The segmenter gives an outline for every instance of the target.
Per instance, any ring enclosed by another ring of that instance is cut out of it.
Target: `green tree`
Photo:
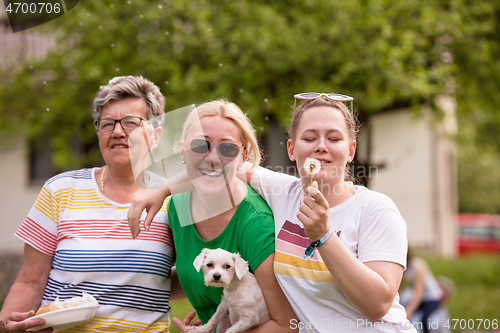
[[[461,130],[458,136],[457,145],[459,147],[457,156],[459,169],[458,175],[459,203],[459,211],[464,212],[477,212],[495,214],[500,214],[500,167],[500,143],[498,139],[498,135],[500,127],[497,119],[491,119],[499,116],[482,112],[477,112],[466,116],[459,117],[459,125]]]
[[[458,107],[458,119],[459,131],[457,143],[458,173],[459,212],[476,212],[500,214],[500,168],[500,141],[497,136],[500,131],[500,93],[500,39],[500,3],[483,1],[457,1],[457,8],[462,9],[457,13],[461,16],[458,27],[457,32],[450,41],[450,50],[456,64],[456,70],[454,77],[456,96]]]
[[[98,87],[117,75],[143,75],[159,85],[167,98],[167,110],[226,96],[247,111],[258,128],[266,131],[269,119],[277,119],[286,128],[294,94],[306,90],[344,93],[355,97],[355,107],[360,111],[360,118],[366,125],[371,114],[401,106],[418,108],[422,105],[430,105],[440,116],[433,99],[442,93],[456,95],[462,114],[467,115],[472,95],[483,101],[475,105],[485,112],[499,105],[498,69],[494,74],[491,63],[498,67],[498,4],[483,1],[395,0],[312,1],[308,0],[241,1],[175,0],[134,0],[118,2],[106,0],[81,2],[69,13],[45,25],[45,29],[55,32],[59,35],[57,50],[44,61],[30,64],[15,73],[7,72],[0,75],[0,139],[6,142],[18,133],[26,133],[31,140],[47,135],[56,153],[54,161],[59,170],[97,162],[94,131],[90,115],[90,107]],[[81,141],[85,147],[83,155],[73,153],[72,143]],[[488,100],[485,95],[496,95]]]

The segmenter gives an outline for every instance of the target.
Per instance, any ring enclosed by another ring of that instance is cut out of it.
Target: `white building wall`
[[[22,222],[31,208],[43,184],[30,184],[29,169],[26,143],[21,141],[17,147],[9,147],[0,143],[0,255],[17,254],[22,252],[24,243],[13,235]],[[31,29],[14,33],[10,27],[4,3],[0,1],[0,70],[4,68],[18,68],[30,61],[42,59],[56,46],[56,38],[51,34],[39,32],[39,29]],[[45,79],[50,79],[52,74],[47,71]],[[2,282],[0,275],[0,283]]]
[[[394,201],[407,223],[409,246],[445,255],[451,255],[455,254],[454,220],[456,213],[456,195],[453,144],[445,138],[438,137],[426,120],[413,116],[410,110],[398,110],[374,115],[371,119],[371,165],[385,165],[378,169],[378,175],[373,172],[370,181],[370,188],[387,195]]]
[[[29,183],[29,172],[26,144],[22,143],[17,147],[5,151],[0,149],[0,159],[1,163],[0,182],[1,189],[0,194],[0,253],[5,254],[20,254],[23,250],[24,242],[15,237],[14,234],[30,210],[41,188],[41,184],[31,186]]]

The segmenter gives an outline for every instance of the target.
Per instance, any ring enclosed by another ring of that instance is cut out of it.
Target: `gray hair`
[[[166,99],[155,84],[141,76],[122,76],[111,79],[106,86],[101,86],[93,102],[92,113],[94,122],[97,122],[100,118],[102,109],[111,102],[122,100],[128,98],[143,98],[146,104],[146,112],[148,121],[149,120],[155,117],[154,126],[161,126],[163,119]]]

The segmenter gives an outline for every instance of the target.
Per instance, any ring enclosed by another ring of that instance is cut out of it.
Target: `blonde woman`
[[[235,176],[237,172],[247,160],[256,165],[260,162],[260,154],[252,124],[237,105],[224,100],[217,100],[199,105],[189,115],[184,124],[180,149],[182,162],[186,165],[187,177],[195,190],[190,192],[172,195],[168,208],[168,222],[173,233],[176,255],[175,267],[178,280],[186,295],[204,324],[212,317],[221,301],[222,289],[204,285],[203,273],[195,270],[193,262],[204,248],[214,249],[221,248],[230,252],[239,253],[249,264],[250,269],[255,275],[262,289],[272,319],[257,328],[255,332],[288,332],[293,330],[290,326],[290,321],[296,318],[273,273],[274,251],[274,223],[271,210],[266,203],[251,187]],[[174,322],[183,332],[184,324],[179,320]],[[135,238],[139,230],[137,225],[131,229]]]

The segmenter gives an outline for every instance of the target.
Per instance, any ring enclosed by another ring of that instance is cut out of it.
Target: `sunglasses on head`
[[[238,144],[229,142],[211,142],[207,140],[203,139],[192,139],[190,146],[191,151],[196,153],[205,154],[209,152],[213,148],[217,148],[220,155],[224,157],[233,158],[237,156],[240,151],[240,147]]]
[[[297,99],[306,100],[311,100],[315,99],[319,97],[325,97],[327,98],[335,101],[346,102],[350,101],[351,103],[351,112],[353,112],[353,102],[354,98],[346,95],[337,94],[333,93],[317,93],[312,92],[308,93],[302,93],[294,95],[295,100],[294,103],[294,111],[296,107],[296,103]]]

